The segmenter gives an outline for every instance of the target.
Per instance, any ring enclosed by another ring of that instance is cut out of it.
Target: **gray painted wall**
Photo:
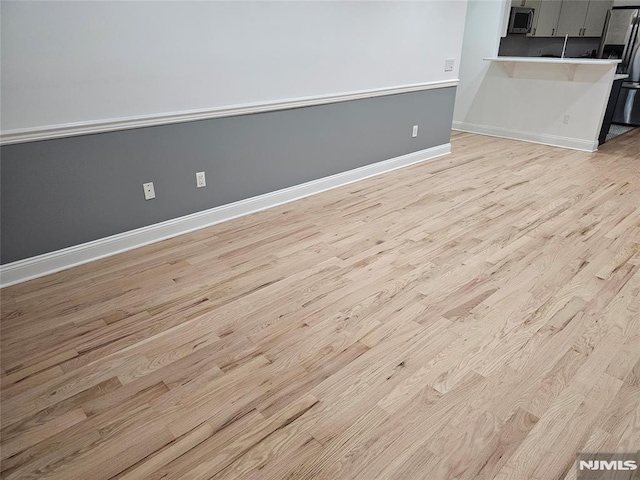
[[[207,120],[3,146],[1,150],[1,221],[0,226],[1,264],[8,263],[288,187],[449,142],[456,88],[445,88],[274,112]],[[142,182],[155,182],[156,200],[144,201]],[[206,171],[207,188],[195,189],[196,171]],[[411,128],[419,124],[419,137],[411,139]]]

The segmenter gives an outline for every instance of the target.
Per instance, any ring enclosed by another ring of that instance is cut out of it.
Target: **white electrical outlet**
[[[449,58],[445,59],[445,64],[444,71],[453,71],[454,67],[454,59],[452,58]]]
[[[196,184],[197,188],[202,188],[206,186],[206,183],[205,172],[197,172],[196,175]]]
[[[150,183],[145,183],[144,182],[143,187],[144,192],[145,200],[155,199],[155,191],[153,182],[148,182]]]
[[[412,131],[412,138],[413,138],[417,137],[418,133],[418,125],[414,125]]]
[[[563,123],[565,124],[569,124],[570,122],[570,118],[571,118],[569,114],[565,114],[563,118]]]

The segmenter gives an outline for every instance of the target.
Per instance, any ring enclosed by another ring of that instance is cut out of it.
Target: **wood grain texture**
[[[631,131],[591,154],[462,133],[452,135],[453,154],[185,235],[1,290],[1,478],[5,479],[415,479],[552,480],[573,477],[576,451],[640,451],[640,131]]]

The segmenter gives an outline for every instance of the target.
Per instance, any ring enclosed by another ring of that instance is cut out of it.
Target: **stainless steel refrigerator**
[[[617,73],[630,75],[623,81],[613,116],[613,123],[617,123],[640,126],[640,9],[632,8],[613,8],[608,13],[599,50],[599,58],[617,58],[622,60],[617,69]]]

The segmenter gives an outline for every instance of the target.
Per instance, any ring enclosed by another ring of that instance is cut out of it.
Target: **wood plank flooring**
[[[640,130],[615,138],[593,154],[455,132],[453,154],[126,253],[5,289],[1,293],[1,476],[7,479],[485,479],[546,480],[575,478],[574,457],[578,450],[626,452],[640,450]]]

